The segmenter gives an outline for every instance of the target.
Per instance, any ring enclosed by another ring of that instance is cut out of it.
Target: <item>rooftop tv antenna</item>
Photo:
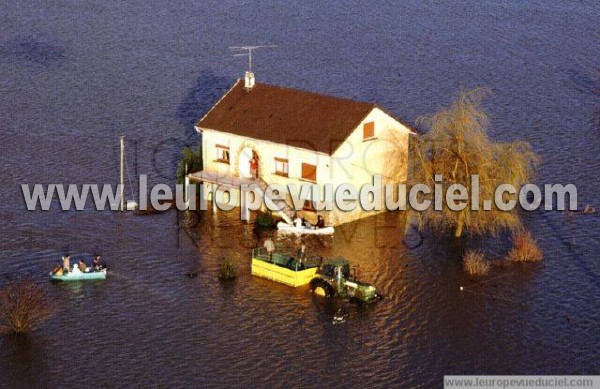
[[[228,47],[233,52],[233,56],[248,56],[248,71],[252,72],[252,51],[261,48],[274,48],[279,46],[277,45],[259,45],[255,46],[242,46]]]

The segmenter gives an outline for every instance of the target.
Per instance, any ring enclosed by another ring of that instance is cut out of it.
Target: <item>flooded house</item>
[[[243,208],[248,199],[242,188],[244,184],[256,183],[264,190],[267,185],[312,184],[321,190],[321,202],[324,197],[324,187],[329,184],[335,188],[344,183],[359,188],[366,184],[372,184],[374,175],[381,175],[382,184],[404,182],[407,178],[409,136],[414,133],[410,126],[397,119],[376,104],[329,96],[255,82],[254,73],[246,72],[244,79],[239,79],[195,125],[202,138],[203,171],[190,173],[190,179],[203,185],[203,196],[214,203],[226,202]],[[316,210],[314,197],[304,195],[300,215],[313,223],[319,213],[329,225],[337,225],[373,215],[379,211],[365,210],[358,204],[351,210],[342,210],[334,204],[331,210]],[[226,200],[216,188],[227,188],[229,193]],[[284,219],[291,214],[289,210],[280,214]],[[287,204],[292,204],[288,193]]]

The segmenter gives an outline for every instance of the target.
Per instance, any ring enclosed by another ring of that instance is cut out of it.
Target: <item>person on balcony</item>
[[[258,176],[258,162],[255,156],[253,156],[253,157],[250,161],[250,166],[251,174],[253,178],[257,178]]]

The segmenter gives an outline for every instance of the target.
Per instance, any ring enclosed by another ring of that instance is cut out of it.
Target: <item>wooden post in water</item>
[[[120,211],[124,211],[125,210],[124,187],[124,136],[121,136],[120,139],[120,185],[119,189],[120,197]]]
[[[189,165],[185,164],[185,169],[184,188],[184,196],[185,210],[189,209],[189,197],[190,199],[189,192],[190,180],[188,172],[188,166]]]

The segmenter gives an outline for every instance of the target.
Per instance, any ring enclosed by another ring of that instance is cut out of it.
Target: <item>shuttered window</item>
[[[375,129],[375,123],[373,122],[369,122],[364,124],[363,129],[363,140],[367,140],[373,138],[374,138],[375,134],[374,135]]]
[[[217,144],[216,147],[216,161],[229,164],[230,162],[230,154],[229,147],[227,146]]]
[[[316,181],[316,166],[311,164],[303,163],[302,164],[302,179],[313,181]]]

